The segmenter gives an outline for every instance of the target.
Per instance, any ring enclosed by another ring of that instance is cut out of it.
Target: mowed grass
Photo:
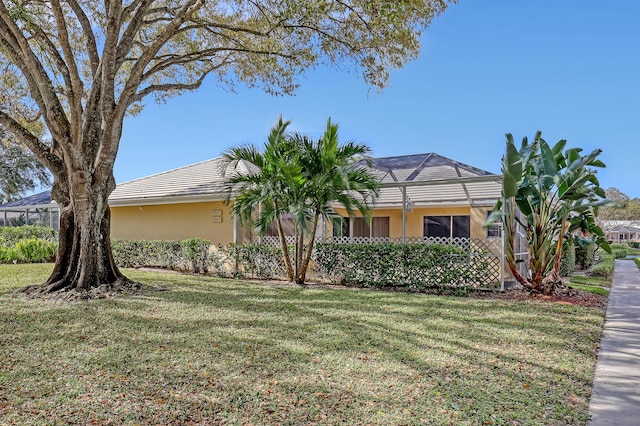
[[[0,424],[120,424],[349,425],[580,425],[586,421],[597,346],[604,318],[603,310],[556,304],[514,302],[368,291],[268,286],[214,278],[127,270],[128,276],[146,285],[142,294],[115,299],[64,304],[10,297],[10,290],[45,280],[51,265],[0,265]]]
[[[568,286],[575,289],[587,291],[595,294],[607,296],[609,294],[612,280],[608,278],[594,276],[574,275],[569,278]]]

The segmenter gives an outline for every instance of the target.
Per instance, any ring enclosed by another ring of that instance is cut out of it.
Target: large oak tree
[[[54,178],[52,197],[61,207],[60,246],[54,271],[40,291],[85,290],[103,285],[110,287],[127,281],[114,264],[110,247],[110,214],[107,200],[115,185],[113,169],[120,142],[124,117],[140,108],[143,100],[150,95],[159,99],[199,88],[207,76],[225,85],[243,84],[260,87],[273,94],[291,94],[297,86],[297,76],[319,64],[352,63],[367,83],[375,87],[384,88],[391,69],[398,68],[419,54],[421,33],[447,6],[448,0],[182,0],[0,0],[0,123],[35,154],[50,170]],[[47,129],[47,137],[40,137],[29,130],[33,122],[41,122]]]

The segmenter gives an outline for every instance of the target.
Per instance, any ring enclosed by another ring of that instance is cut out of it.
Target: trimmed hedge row
[[[591,267],[590,275],[595,276],[608,278],[611,277],[614,271],[615,262],[614,255],[606,253],[601,253],[598,261]]]
[[[469,253],[456,245],[444,245],[376,243],[365,244],[321,243],[316,246],[316,261],[319,272],[337,282],[347,285],[382,288],[400,288],[410,290],[444,289],[467,288],[486,285],[491,278],[490,263],[482,253]]]
[[[190,269],[195,273],[204,273],[208,272],[210,264],[209,252],[211,243],[203,239],[193,238],[181,241],[156,240],[150,241],[128,241],[116,239],[112,239],[112,251],[116,264],[123,267],[149,267],[186,270]]]
[[[19,240],[39,239],[53,242],[57,241],[57,235],[55,230],[51,228],[32,225],[27,226],[11,227],[0,227],[0,246],[9,247],[13,247]]]
[[[385,288],[399,288],[411,290],[472,288],[486,285],[496,271],[491,271],[490,263],[482,253],[469,253],[455,245],[400,244],[384,243],[360,244],[318,243],[314,260],[315,271],[332,280],[346,285]],[[191,269],[195,272],[209,273],[222,276],[270,278],[287,276],[282,261],[282,252],[280,248],[261,244],[230,244],[226,246],[210,246],[207,240],[191,239],[183,241],[130,241],[114,240],[112,244],[116,263],[124,267],[156,267],[174,269]]]

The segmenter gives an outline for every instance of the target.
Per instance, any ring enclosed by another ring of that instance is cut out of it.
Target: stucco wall
[[[215,244],[227,244],[233,242],[233,219],[228,206],[224,206],[220,200],[216,202],[209,202],[121,207],[112,207],[112,216],[111,233],[112,237],[128,240],[179,240],[196,237],[209,240]],[[214,211],[220,215],[214,215]]]

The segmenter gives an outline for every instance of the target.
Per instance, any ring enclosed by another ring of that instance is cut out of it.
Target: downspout
[[[407,200],[406,187],[403,186],[401,189],[402,191],[402,244],[406,243],[406,218]]]

